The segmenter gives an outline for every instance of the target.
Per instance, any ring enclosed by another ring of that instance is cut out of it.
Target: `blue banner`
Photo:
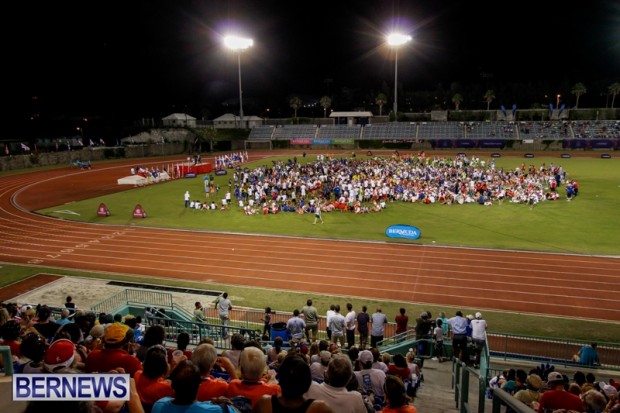
[[[418,228],[410,225],[392,225],[386,229],[386,236],[393,238],[416,239],[420,238],[421,232]]]

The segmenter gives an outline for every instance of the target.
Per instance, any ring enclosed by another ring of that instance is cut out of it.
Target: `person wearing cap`
[[[64,339],[59,339],[51,343],[51,344],[45,353],[43,360],[43,371],[46,372],[55,373],[75,368],[76,357],[75,350],[75,346],[72,341],[62,338]]]
[[[143,368],[139,359],[128,353],[128,346],[132,345],[133,331],[127,326],[120,323],[112,323],[105,328],[105,332],[103,338],[104,348],[101,350],[93,350],[89,353],[85,363],[86,371],[90,373],[95,372],[104,373],[121,367],[128,374],[132,377],[139,370]]]
[[[310,365],[312,379],[320,383],[325,380],[325,373],[327,370],[330,361],[333,355],[328,351],[324,350],[319,353],[319,361],[313,362]]]
[[[486,341],[486,335],[487,325],[486,321],[482,318],[482,314],[479,312],[477,312],[474,319],[470,323],[472,331],[472,341],[474,346],[475,358],[474,364],[477,369],[478,365],[479,367],[481,354],[484,348]]]
[[[541,394],[541,390],[543,386],[543,382],[539,375],[535,374],[529,374],[526,379],[526,389],[518,390],[514,395],[515,398],[530,407],[532,402],[539,402]]]
[[[316,399],[325,401],[335,412],[341,413],[367,413],[366,406],[360,392],[347,390],[347,385],[353,374],[353,366],[348,356],[344,354],[336,354],[331,357],[328,364],[325,372],[324,381],[320,383],[313,381],[305,396],[308,398]]]
[[[577,396],[569,392],[564,389],[564,379],[561,373],[553,371],[549,373],[547,379],[547,385],[548,389],[541,395],[539,403],[532,402],[532,407],[537,409],[537,413],[543,413],[549,410],[557,410],[561,409],[572,410],[579,412],[583,412],[585,411],[582,400]]]
[[[374,360],[372,352],[368,350],[364,350],[359,353],[359,359],[361,370],[354,372],[358,381],[360,388],[367,394],[371,391],[378,397],[383,398],[384,394],[384,386],[386,375],[384,371],[372,367]]]

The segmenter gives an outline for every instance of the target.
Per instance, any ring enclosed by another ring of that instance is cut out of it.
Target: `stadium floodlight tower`
[[[242,94],[241,62],[241,52],[253,46],[253,41],[252,39],[235,36],[230,36],[224,37],[224,45],[228,48],[236,52],[238,56],[238,75],[239,97],[239,101],[240,109],[239,113],[240,117],[240,126],[243,127],[244,117],[243,111]]]
[[[397,103],[397,93],[398,71],[398,48],[412,40],[412,36],[399,33],[393,33],[387,36],[387,44],[395,50],[395,70],[394,93],[394,103],[393,107],[394,115],[394,120],[397,121],[397,112],[398,108]]]

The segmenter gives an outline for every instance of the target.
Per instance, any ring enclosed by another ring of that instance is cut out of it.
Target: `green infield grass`
[[[214,182],[222,189],[206,198],[202,176],[175,180],[36,211],[42,214],[74,220],[119,225],[261,234],[410,243],[602,255],[620,255],[620,226],[616,217],[620,209],[620,160],[593,158],[562,158],[557,156],[530,158],[503,157],[495,159],[496,168],[515,169],[523,163],[537,167],[550,164],[561,165],[567,173],[567,178],[579,180],[580,187],[579,196],[567,203],[563,185],[558,188],[561,198],[556,201],[545,201],[533,206],[506,202],[485,207],[476,203],[466,205],[416,204],[397,202],[387,204],[387,208],[379,213],[358,214],[337,211],[323,214],[324,225],[312,225],[315,215],[290,212],[264,215],[245,216],[232,195],[233,202],[227,210],[219,210],[221,200],[228,189],[233,170],[229,169],[225,176],[215,176]],[[386,228],[394,224],[412,225],[420,229],[421,235],[418,240],[389,239],[385,234]],[[216,211],[197,210],[184,207],[184,192],[189,190],[192,200],[214,199],[219,207]],[[134,219],[131,212],[138,203],[147,213],[147,219]],[[287,160],[281,157],[250,163],[243,166],[251,169],[261,165],[271,165],[273,160]],[[108,217],[97,217],[97,208],[103,201],[112,214]],[[80,215],[68,215],[60,211],[70,210]],[[304,158],[305,163],[314,159]]]

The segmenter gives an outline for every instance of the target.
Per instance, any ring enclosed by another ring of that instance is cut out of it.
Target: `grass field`
[[[342,212],[323,213],[325,225],[312,226],[313,214],[301,215],[294,213],[246,216],[234,202],[227,211],[211,211],[195,210],[183,207],[183,195],[188,189],[193,199],[205,200],[202,177],[191,179],[181,179],[122,192],[115,194],[37,211],[43,214],[88,222],[168,228],[328,238],[398,242],[385,236],[385,229],[392,224],[409,224],[421,229],[421,238],[410,243],[443,245],[602,255],[620,255],[620,226],[617,220],[617,213],[620,209],[620,159],[561,158],[530,159],[508,158],[496,159],[496,166],[512,170],[524,162],[528,165],[559,164],[568,172],[568,177],[580,181],[580,195],[570,203],[562,196],[561,200],[542,202],[532,208],[527,205],[506,202],[487,207],[476,204],[462,205],[428,205],[397,202],[391,203],[381,213],[357,214]],[[230,175],[216,176],[215,181],[223,190],[210,196],[219,202],[228,187]],[[141,204],[148,214],[148,219],[135,221],[130,214],[136,204]],[[104,202],[113,215],[105,218],[96,216],[97,206]],[[60,209],[74,211],[80,215],[69,215],[53,212]],[[246,165],[250,167],[265,164],[271,160]],[[564,195],[562,186],[558,191]]]

